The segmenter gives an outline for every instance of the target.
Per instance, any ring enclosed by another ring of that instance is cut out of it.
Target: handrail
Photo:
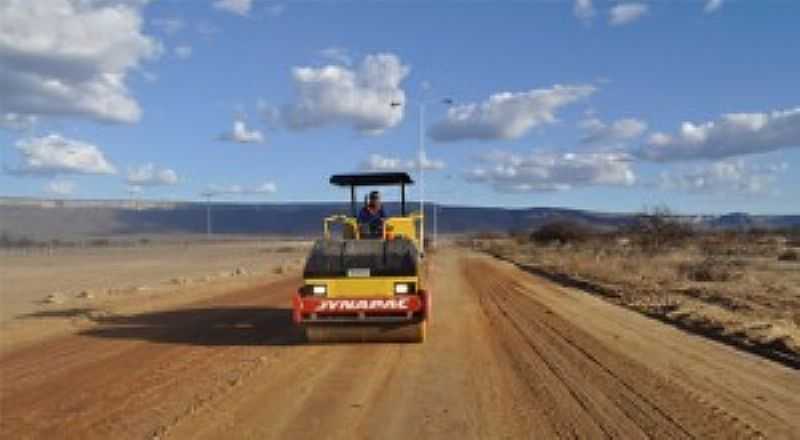
[[[330,238],[330,224],[333,223],[342,223],[340,224],[356,223],[355,218],[344,215],[339,214],[337,215],[333,215],[325,218],[323,223],[324,225],[324,238],[328,241]],[[357,226],[354,228],[356,239],[360,239],[360,232]]]
[[[357,222],[356,218],[341,214],[336,214],[324,218],[323,223],[323,232],[325,240],[329,240],[331,237],[330,225],[334,223],[347,224],[351,224],[355,235],[355,239],[361,239],[361,232]],[[401,218],[410,218],[418,222],[424,221],[424,215],[417,211],[408,214],[404,217],[398,217]],[[387,238],[387,229],[384,224],[382,233],[382,237],[385,241]]]

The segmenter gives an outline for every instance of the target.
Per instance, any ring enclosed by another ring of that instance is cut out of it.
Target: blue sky
[[[197,199],[205,192],[226,200],[290,202],[342,199],[346,195],[326,185],[329,174],[348,171],[417,169],[419,103],[425,101],[426,184],[428,197],[452,204],[504,206],[558,206],[613,211],[633,211],[662,203],[681,213],[799,213],[800,163],[800,55],[792,43],[800,40],[800,3],[788,0],[662,1],[610,1],[277,2],[237,0],[10,0],[0,6],[0,140],[3,168],[0,195],[85,198]]]

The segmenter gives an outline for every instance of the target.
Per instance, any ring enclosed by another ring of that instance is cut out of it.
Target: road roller
[[[332,185],[350,189],[350,213],[333,215],[323,219],[323,238],[315,242],[307,258],[303,276],[303,283],[293,297],[293,321],[305,331],[306,339],[312,343],[356,342],[398,342],[419,343],[425,340],[427,322],[430,316],[431,294],[426,290],[422,267],[423,250],[421,246],[420,231],[423,214],[419,212],[408,212],[406,204],[406,188],[414,182],[407,173],[360,173],[356,174],[334,175],[329,179]],[[359,209],[358,190],[364,187],[398,187],[400,191],[399,211],[385,215],[381,205],[379,213],[374,200],[379,192],[371,191]]]

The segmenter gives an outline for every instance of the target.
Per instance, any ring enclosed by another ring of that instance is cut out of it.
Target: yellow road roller
[[[303,284],[293,297],[293,321],[304,329],[308,341],[313,343],[336,342],[424,342],[426,335],[426,324],[430,316],[431,296],[425,288],[421,259],[422,255],[419,231],[423,218],[421,213],[408,213],[406,203],[406,187],[414,183],[407,173],[361,173],[331,176],[330,184],[350,189],[350,215],[336,215],[325,218],[323,224],[323,238],[315,242],[306,261]],[[362,187],[383,187],[400,186],[399,215],[385,216],[376,191],[371,191],[359,210],[358,203],[358,189]]]

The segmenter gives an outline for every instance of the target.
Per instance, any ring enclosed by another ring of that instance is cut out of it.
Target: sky
[[[347,200],[346,192],[328,185],[330,174],[363,171],[424,171],[425,197],[445,204],[514,207],[551,206],[627,213],[661,205],[683,214],[742,212],[761,214],[800,214],[800,25],[800,2],[792,0],[568,1],[444,1],[92,0],[0,0],[0,196],[93,199],[221,200],[249,202],[294,202]]]

